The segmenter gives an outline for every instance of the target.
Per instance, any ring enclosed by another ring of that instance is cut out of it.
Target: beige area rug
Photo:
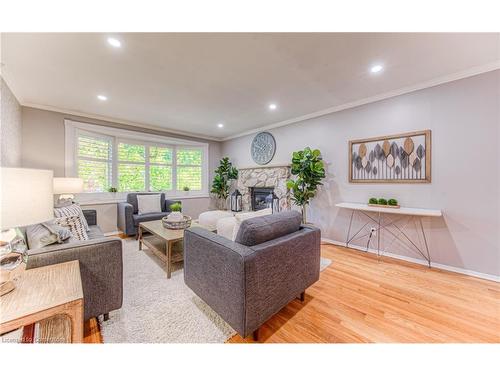
[[[147,249],[138,251],[138,241],[128,239],[123,241],[124,291],[124,301],[121,309],[110,313],[110,318],[107,322],[101,321],[101,331],[104,343],[223,343],[235,334],[234,330],[184,284],[182,263],[175,265],[171,279],[166,279],[166,269],[163,263]],[[330,265],[330,260],[321,258],[321,271]]]
[[[123,305],[121,309],[110,313],[110,320],[100,323],[104,343],[223,343],[236,332],[226,323],[207,305],[192,292],[184,283],[182,267],[182,263],[175,267],[171,279],[167,279],[164,263],[147,249],[138,251],[138,241],[128,239],[123,241],[124,291]]]

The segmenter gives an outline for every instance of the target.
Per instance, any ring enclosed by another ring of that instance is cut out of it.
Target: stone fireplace
[[[239,173],[236,187],[242,195],[242,204],[244,212],[253,210],[252,205],[252,188],[263,188],[267,189],[267,196],[272,191],[279,198],[280,208],[282,210],[289,209],[291,205],[290,197],[286,187],[286,182],[290,177],[290,167],[285,165],[283,166],[265,166],[259,167],[243,168],[239,169]],[[262,193],[259,199],[264,195]]]

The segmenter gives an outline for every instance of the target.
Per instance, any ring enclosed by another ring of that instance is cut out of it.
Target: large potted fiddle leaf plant
[[[227,209],[227,199],[229,195],[231,185],[231,181],[238,178],[238,170],[233,166],[228,157],[224,157],[224,158],[220,160],[220,165],[215,171],[211,192],[219,199],[219,208],[223,209]]]
[[[310,201],[317,193],[318,186],[322,185],[321,181],[325,176],[325,170],[320,150],[311,150],[308,146],[302,151],[293,152],[292,156],[291,173],[296,178],[287,181],[287,187],[290,191],[292,196],[292,201],[297,205],[301,207],[302,213],[302,219],[303,223],[306,223],[306,208]]]

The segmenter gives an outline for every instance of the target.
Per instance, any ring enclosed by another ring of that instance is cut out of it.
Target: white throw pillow
[[[241,223],[246,220],[257,217],[265,216],[270,215],[272,214],[272,210],[271,208],[267,208],[262,210],[245,213],[236,214],[235,217],[236,221],[234,226],[233,229],[232,237],[232,241],[235,241],[238,232],[240,228]]]
[[[229,216],[231,217],[226,217],[218,220],[216,228],[217,228],[217,234],[228,239],[229,240],[233,240],[233,230],[236,223],[236,218],[233,216]]]
[[[153,194],[151,195],[137,195],[138,205],[138,214],[156,213],[161,212],[161,205],[160,194]]]

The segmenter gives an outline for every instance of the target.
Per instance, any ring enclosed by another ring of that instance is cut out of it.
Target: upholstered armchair
[[[139,223],[144,222],[158,220],[166,216],[171,212],[170,207],[173,203],[176,203],[180,201],[169,200],[165,199],[164,193],[160,193],[160,202],[162,211],[153,213],[141,214],[138,213],[138,202],[137,197],[138,195],[159,194],[159,193],[129,193],[127,196],[127,202],[118,203],[118,228],[125,234],[129,236],[135,235],[137,238],[138,232],[138,227]]]
[[[252,334],[257,341],[259,327],[291,301],[299,296],[304,301],[305,290],[319,279],[320,265],[320,230],[312,226],[301,224],[301,213],[294,211],[287,211],[276,214],[249,219],[242,222],[234,242],[198,226],[189,227],[185,232],[184,241],[184,282],[191,289],[243,337]]]

